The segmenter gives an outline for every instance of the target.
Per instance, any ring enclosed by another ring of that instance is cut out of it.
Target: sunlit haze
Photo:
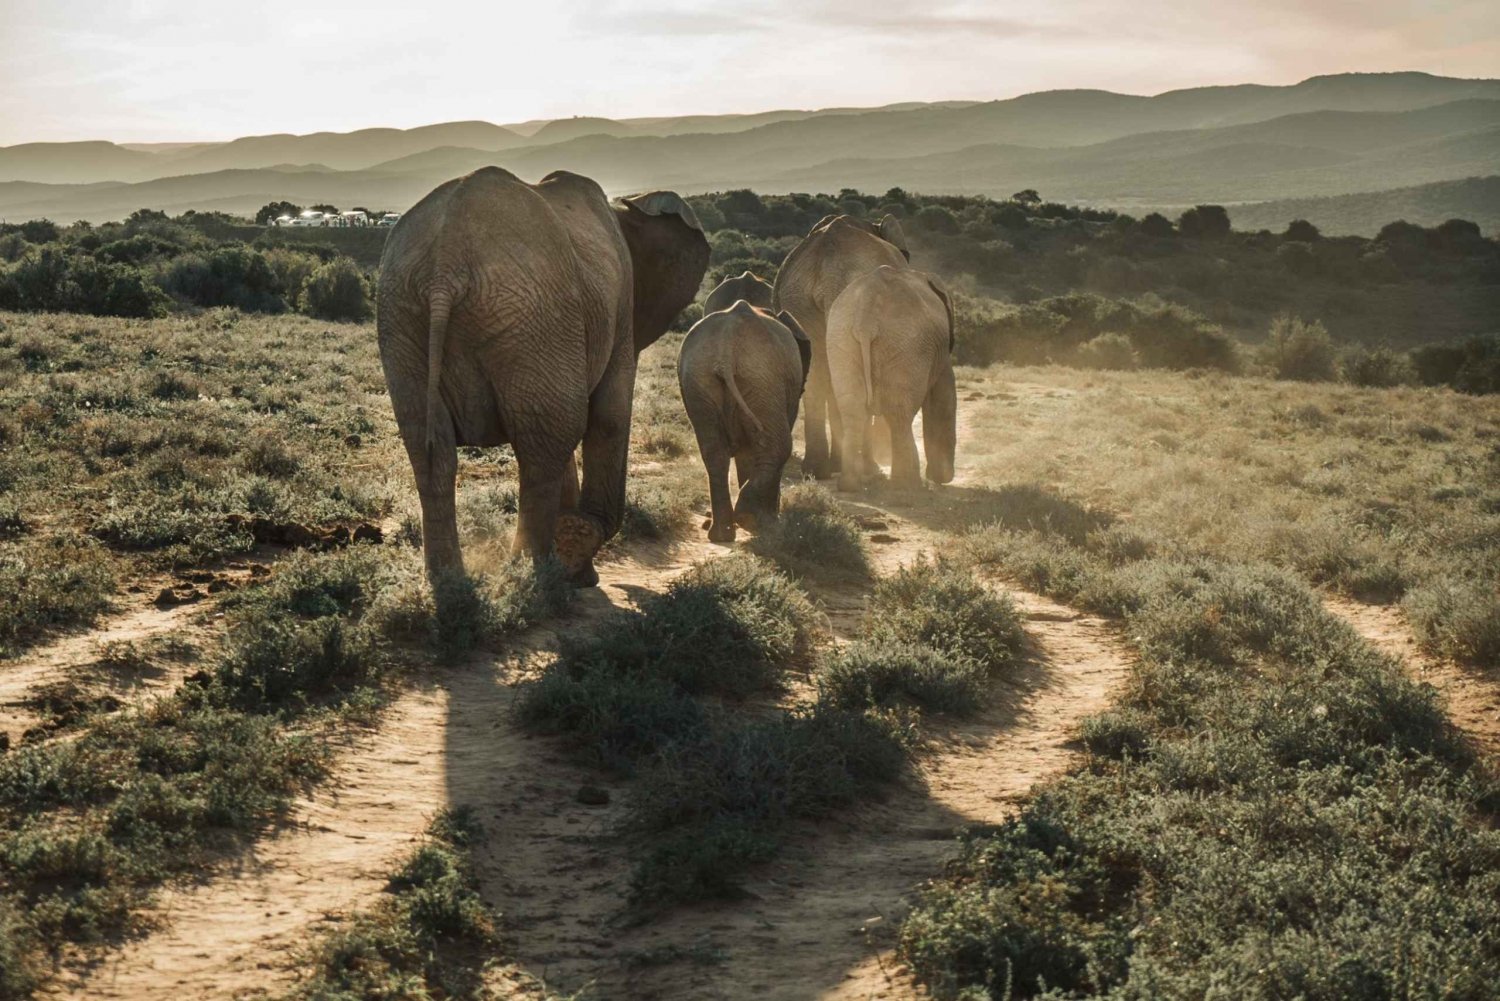
[[[1007,97],[1052,88],[1101,88],[1143,95],[1180,87],[1243,82],[1282,84],[1333,72],[1419,70],[1450,76],[1491,76],[1500,68],[1500,6],[1490,0],[1413,4],[1396,0],[1276,0],[1250,5],[1231,2],[1059,0],[1051,4],[756,0],[635,3],[565,0],[528,4],[434,0],[418,3],[282,0],[230,3],[177,0],[0,0],[0,144],[87,139],[130,141],[220,140],[250,134],[418,125],[466,118],[505,122],[583,114],[622,117]]]

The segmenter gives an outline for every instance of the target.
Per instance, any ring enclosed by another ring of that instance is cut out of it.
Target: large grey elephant
[[[888,214],[878,225],[845,214],[822,219],[790,253],[782,265],[775,282],[775,308],[788,311],[798,320],[813,344],[813,362],[803,405],[805,441],[804,472],[823,479],[839,469],[839,444],[842,432],[839,409],[831,391],[825,343],[828,310],[849,283],[881,266],[906,267],[910,255],[898,220]]]
[[[456,446],[513,446],[519,470],[519,521],[514,548],[540,561],[555,552],[577,584],[597,583],[592,556],[617,530],[624,511],[626,467],[637,353],[656,340],[696,294],[709,258],[709,245],[692,210],[675,192],[636,195],[612,206],[594,180],[558,171],[532,186],[499,167],[487,167],[441,185],[405,214],[389,237],[382,257],[378,295],[378,342],[395,415],[415,476],[421,503],[426,567],[430,578],[463,569],[455,518]],[[573,455],[582,442],[582,485],[580,493]]]
[[[726,278],[709,294],[703,306],[705,315],[730,308],[737,301],[744,300],[752,306],[763,309],[771,309],[774,296],[774,286],[748,270],[739,275]]]
[[[935,277],[913,268],[882,266],[851,283],[834,303],[828,317],[827,348],[833,391],[844,420],[844,460],[839,479],[840,489],[859,489],[863,484],[869,450],[870,416],[883,416],[891,429],[891,484],[906,487],[919,485],[921,477],[911,423],[921,411],[928,480],[942,484],[953,480],[956,442],[956,390],[951,355],[954,338],[953,310],[948,292]]]
[[[712,514],[708,537],[714,542],[733,541],[737,523],[754,530],[760,519],[774,519],[779,513],[781,473],[792,452],[792,432],[811,360],[811,344],[795,319],[786,312],[774,315],[741,299],[726,310],[708,314],[687,333],[678,360],[679,385],[709,479]],[[735,461],[740,489],[737,503],[731,504],[728,477],[730,459]]]

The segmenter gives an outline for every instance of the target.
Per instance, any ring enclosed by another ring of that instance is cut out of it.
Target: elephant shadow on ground
[[[1032,783],[1067,760],[1066,738],[1057,731],[1055,703],[1065,692],[1057,653],[1033,637],[1012,673],[991,683],[985,710],[969,718],[933,718],[924,733],[925,751],[881,799],[852,806],[832,819],[796,827],[779,857],[748,874],[743,899],[680,907],[643,924],[625,920],[631,870],[628,835],[622,833],[630,780],[581,762],[562,739],[527,733],[513,716],[520,685],[544,671],[558,642],[558,631],[539,631],[498,658],[492,655],[447,672],[446,789],[449,804],[473,806],[488,835],[473,855],[484,898],[501,914],[505,956],[524,975],[565,993],[589,986],[598,997],[806,998],[841,986],[887,941],[888,933],[916,885],[940,872],[962,830],[1001,822]],[[606,586],[582,593],[563,630],[582,630],[654,592],[649,579],[664,580],[683,563],[663,549],[638,566],[603,568]],[[710,964],[691,961],[706,954],[720,957]]]

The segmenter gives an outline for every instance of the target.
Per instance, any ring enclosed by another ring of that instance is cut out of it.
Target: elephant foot
[[[826,480],[835,476],[838,472],[837,466],[830,461],[817,462],[809,463],[805,461],[803,465],[803,473],[807,477],[819,480]]]
[[[903,477],[899,479],[893,477],[889,482],[891,488],[897,490],[906,491],[919,490],[923,489],[924,485],[923,481],[918,477]]]
[[[727,524],[715,524],[709,529],[708,537],[711,542],[718,543],[732,543],[736,537],[736,527],[732,522]]]
[[[593,557],[604,542],[602,529],[594,519],[576,512],[565,512],[559,515],[554,535],[554,543],[557,556],[575,586],[586,587],[597,586],[599,579],[593,564]]]
[[[761,520],[761,516],[754,512],[745,511],[735,513],[735,524],[751,532],[757,531]]]

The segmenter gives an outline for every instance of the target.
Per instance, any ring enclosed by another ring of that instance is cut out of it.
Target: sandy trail
[[[851,812],[837,821],[808,827],[782,856],[747,882],[747,901],[681,909],[645,927],[623,932],[620,955],[714,956],[711,963],[636,964],[600,971],[594,997],[727,999],[896,998],[919,996],[891,956],[894,933],[917,885],[936,875],[956,852],[955,837],[963,828],[1005,820],[1036,782],[1067,769],[1075,753],[1070,744],[1079,719],[1103,709],[1130,666],[1122,644],[1104,620],[1083,615],[1040,596],[1006,588],[1026,616],[1029,649],[1019,672],[993,686],[986,710],[931,733],[916,775],[883,801]],[[944,537],[901,515],[905,508],[849,503],[869,533],[892,541],[870,547],[878,569],[885,574],[933,548]],[[856,633],[863,603],[848,587],[814,588],[838,633],[846,639]]]
[[[576,806],[574,793],[590,776],[569,767],[562,751],[551,752],[547,741],[522,736],[507,720],[516,681],[557,642],[553,630],[539,629],[519,638],[506,658],[485,657],[452,669],[433,671],[426,684],[404,695],[382,715],[378,728],[349,736],[332,778],[295,806],[292,822],[201,882],[164,890],[152,915],[158,929],[106,955],[69,964],[43,996],[62,998],[153,999],[168,993],[194,998],[249,998],[285,990],[296,980],[298,955],[321,925],[368,906],[384,888],[388,876],[436,811],[449,804],[476,805],[504,860],[507,879],[547,884],[547,894],[557,896],[555,864],[581,868],[568,835],[576,830],[552,805],[559,796]],[[653,547],[600,567],[602,587],[583,593],[563,627],[575,628],[633,602],[645,590],[658,590],[695,560],[723,550],[691,543],[671,549]],[[566,856],[549,861],[549,850]]]
[[[212,609],[211,601],[203,600],[203,589],[181,575],[159,575],[138,582],[119,600],[120,607],[86,630],[69,633],[7,661],[0,661],[0,729],[16,747],[25,732],[42,721],[28,701],[43,689],[65,681],[79,681],[125,702],[175,688],[193,667],[169,660],[154,659],[149,669],[116,668],[99,662],[103,651],[112,644],[143,644],[187,625]],[[274,563],[275,556],[260,555],[236,560],[231,566],[211,571],[192,571],[196,575],[206,573],[234,588],[251,578],[251,565]],[[160,591],[174,587],[184,594],[192,592],[191,600],[176,604],[158,605],[155,600]]]
[[[1441,694],[1450,719],[1492,760],[1500,760],[1500,669],[1462,666],[1449,660],[1426,653],[1417,643],[1398,606],[1361,603],[1341,596],[1326,596],[1325,607],[1347,622],[1376,647],[1401,662],[1412,678],[1433,685]]]

